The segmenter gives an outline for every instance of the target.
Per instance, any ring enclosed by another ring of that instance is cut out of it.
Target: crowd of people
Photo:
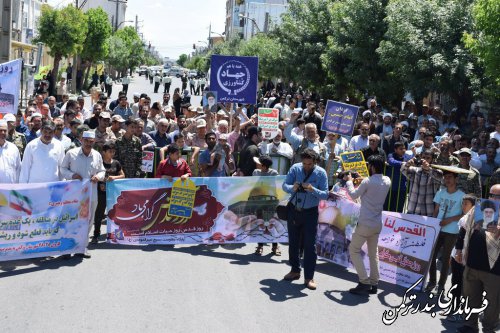
[[[461,238],[459,221],[467,215],[462,203],[473,198],[500,196],[500,168],[500,121],[498,113],[491,111],[486,114],[477,106],[468,113],[459,116],[455,110],[443,110],[438,106],[420,105],[407,101],[401,111],[396,107],[386,108],[371,97],[363,102],[351,138],[320,131],[327,104],[317,96],[293,87],[263,85],[256,105],[220,103],[207,107],[192,105],[186,79],[181,89],[175,88],[171,97],[166,81],[162,101],[154,101],[145,93],[134,93],[130,102],[126,90],[119,93],[117,100],[109,100],[110,92],[93,94],[92,105],[86,106],[84,98],[69,99],[67,95],[49,96],[44,90],[16,114],[6,114],[0,122],[0,183],[32,183],[76,179],[89,179],[95,188],[92,204],[94,227],[93,244],[99,241],[101,222],[105,214],[106,182],[122,178],[139,178],[148,176],[142,168],[142,151],[156,151],[161,160],[154,175],[171,181],[176,177],[219,177],[264,175],[269,176],[288,175],[283,189],[300,199],[288,223],[290,242],[289,253],[292,270],[284,279],[294,280],[300,277],[299,247],[304,251],[305,285],[314,290],[315,233],[310,224],[293,224],[297,220],[317,220],[317,201],[327,197],[329,190],[344,186],[354,198],[360,197],[365,209],[381,210],[390,206],[390,202],[381,207],[381,195],[370,204],[369,191],[398,192],[389,200],[399,200],[396,211],[438,218],[442,221],[436,249],[441,249],[441,279],[436,279],[436,262],[438,251],[434,251],[427,290],[443,290],[448,274],[451,251]],[[375,293],[378,280],[377,270],[371,269],[370,277],[363,271],[361,259],[357,257],[363,243],[367,242],[372,266],[378,265],[376,249],[380,219],[365,211],[364,232],[359,231],[349,250],[361,279],[353,293]],[[483,258],[485,254],[477,253],[463,260],[470,271],[478,271],[475,283],[468,280],[467,290],[477,291],[477,283],[494,295],[499,295],[500,286],[487,284],[482,280],[500,276],[498,257],[498,230],[496,234],[497,258],[492,265],[469,263],[470,257]],[[371,176],[362,180],[357,190],[351,181],[357,174],[343,171],[340,154],[350,151],[361,151],[370,168]],[[280,118],[278,134],[272,140],[263,140],[256,110],[262,106],[278,109]],[[476,251],[485,235],[481,234],[468,240],[469,251]],[[434,165],[459,167],[468,173],[441,172]],[[199,83],[194,87],[190,84],[191,94],[210,89]],[[163,82],[154,76],[155,92]],[[272,251],[276,256],[281,253],[277,244],[273,244]],[[486,327],[493,325],[494,314],[487,318]],[[263,254],[263,244],[258,244],[255,254]],[[470,231],[465,223],[463,229],[476,236],[480,231]],[[477,324],[467,321],[466,327],[476,329]],[[492,308],[498,312],[498,298]],[[308,192],[313,193],[312,197],[301,197]],[[392,170],[389,178],[386,171],[389,166]],[[305,175],[313,177],[305,183]]]

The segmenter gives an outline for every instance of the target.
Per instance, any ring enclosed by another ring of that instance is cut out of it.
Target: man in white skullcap
[[[89,179],[92,183],[91,212],[89,222],[89,233],[93,224],[95,211],[97,204],[97,182],[105,180],[105,170],[101,154],[92,148],[95,141],[95,133],[92,131],[85,131],[82,136],[82,146],[77,148],[70,149],[65,156],[61,166],[61,175],[68,180],[80,180]],[[86,253],[75,254],[80,257],[90,258],[90,254]],[[65,258],[69,258],[67,255]]]

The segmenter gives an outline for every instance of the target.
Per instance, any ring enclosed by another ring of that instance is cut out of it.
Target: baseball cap
[[[122,118],[122,116],[120,115],[115,115],[111,117],[111,119],[113,122],[116,121],[122,123],[126,121]]]
[[[225,116],[226,114],[226,112],[222,110],[219,110],[217,113],[217,115],[220,115]]]
[[[99,115],[100,118],[111,119],[111,116],[109,112],[101,112]]]
[[[197,128],[206,127],[206,121],[203,119],[198,119],[196,122]]]
[[[200,105],[199,108],[198,106],[196,110],[197,112],[198,113],[203,114],[204,112],[202,107]]]
[[[472,156],[472,152],[470,148],[464,147],[459,150],[454,152],[454,154],[461,155],[459,154],[465,153],[470,155],[471,156]]]

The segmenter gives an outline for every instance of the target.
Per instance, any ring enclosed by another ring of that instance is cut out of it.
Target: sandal
[[[277,256],[281,256],[281,248],[280,250],[279,246],[273,246],[272,249],[272,254]]]
[[[260,255],[258,256],[262,255],[263,251],[263,247],[261,246],[257,246],[255,251],[254,254],[256,255]]]

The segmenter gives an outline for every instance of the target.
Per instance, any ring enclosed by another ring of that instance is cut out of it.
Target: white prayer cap
[[[364,117],[369,116],[367,115],[371,116],[371,111],[367,110],[363,112],[362,115]]]
[[[3,119],[0,119],[0,126],[4,126],[7,127],[7,121]]]
[[[82,138],[95,139],[95,132],[93,131],[87,131],[83,132]]]

